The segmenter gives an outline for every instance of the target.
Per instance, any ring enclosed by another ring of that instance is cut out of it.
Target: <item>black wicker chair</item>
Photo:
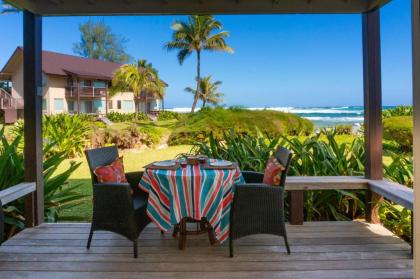
[[[275,157],[286,169],[282,172],[280,186],[270,186],[263,183],[264,174],[259,172],[243,171],[242,174],[247,184],[237,186],[235,192],[231,210],[229,246],[230,250],[230,257],[233,257],[233,240],[253,234],[270,234],[283,236],[288,254],[290,254],[290,248],[288,243],[284,217],[284,186],[292,155],[288,149],[280,147],[276,150]]]
[[[91,227],[86,249],[90,248],[93,232],[99,230],[110,231],[121,235],[127,238],[133,242],[134,256],[137,259],[137,240],[140,233],[150,222],[150,220],[146,213],[147,203],[147,194],[140,190],[137,186],[142,176],[142,172],[125,173],[128,183],[114,184],[104,183],[98,183],[94,171],[96,167],[110,165],[119,156],[117,146],[107,147],[89,150],[85,151],[91,174],[93,189],[93,214]]]

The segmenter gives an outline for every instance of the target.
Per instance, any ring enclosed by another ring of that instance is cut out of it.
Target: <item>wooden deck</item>
[[[96,278],[104,279],[113,278],[163,278],[202,279],[294,278],[412,278],[412,260],[410,254],[410,246],[379,225],[357,222],[320,222],[306,223],[302,226],[288,226],[288,232],[291,245],[292,255],[286,255],[282,238],[264,235],[252,236],[236,241],[236,257],[229,259],[227,245],[210,247],[205,235],[188,237],[186,251],[177,250],[177,241],[167,232],[163,237],[152,224],[140,235],[138,260],[132,257],[132,243],[119,236],[106,232],[95,232],[92,247],[88,252],[85,247],[90,224],[75,223],[44,224],[38,227],[25,230],[6,242],[0,248],[0,278],[37,278],[41,279],[58,278],[85,279]]]

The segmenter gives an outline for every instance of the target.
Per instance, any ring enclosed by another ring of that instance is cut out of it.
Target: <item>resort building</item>
[[[162,109],[163,100],[158,98],[155,94],[143,92],[137,97],[131,92],[121,92],[109,97],[108,89],[111,85],[113,74],[122,64],[47,51],[42,51],[42,92],[36,92],[43,95],[42,103],[43,113],[49,115],[63,113],[82,113],[103,115],[107,112],[131,113],[136,111],[135,107],[137,103],[139,111],[149,114],[154,114]],[[5,123],[12,123],[23,116],[23,49],[19,46],[14,52],[0,72],[0,81],[4,82],[0,90],[0,108],[4,113]]]

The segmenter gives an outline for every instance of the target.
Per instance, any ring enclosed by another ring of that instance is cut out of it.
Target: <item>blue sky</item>
[[[256,107],[273,106],[340,106],[359,105],[363,104],[362,69],[361,15],[300,15],[248,16],[216,16],[231,34],[228,42],[235,50],[235,54],[215,53],[203,53],[202,70],[203,75],[211,74],[214,79],[222,81],[220,91],[225,93],[225,104]],[[190,107],[193,97],[184,91],[185,87],[194,85],[196,58],[192,55],[181,67],[176,58],[176,52],[168,52],[162,48],[163,44],[171,38],[170,24],[183,16],[140,16],[118,17],[109,16],[96,18],[105,21],[115,33],[128,37],[127,51],[132,57],[147,59],[158,69],[162,78],[169,84],[165,106],[170,107]],[[383,105],[411,104],[411,29],[410,0],[394,0],[381,10],[383,99]],[[73,43],[80,41],[78,26],[90,17],[50,17],[43,20],[43,49],[71,54]],[[15,48],[22,43],[22,14],[0,15],[0,24],[3,38],[0,47],[0,65],[3,66]]]

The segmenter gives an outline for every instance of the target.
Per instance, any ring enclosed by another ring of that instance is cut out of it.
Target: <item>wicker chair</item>
[[[90,248],[93,232],[99,230],[110,231],[121,235],[127,238],[133,242],[134,258],[138,257],[137,244],[137,240],[140,233],[150,222],[150,220],[146,213],[147,203],[147,194],[140,190],[137,186],[142,176],[142,172],[125,173],[128,183],[112,184],[107,183],[105,184],[98,182],[94,173],[95,168],[101,166],[110,165],[119,156],[117,146],[107,147],[89,150],[85,151],[91,174],[93,189],[93,214],[91,227],[86,249]]]
[[[234,198],[231,210],[229,246],[230,250],[230,257],[233,257],[233,240],[253,234],[270,234],[283,236],[288,254],[290,254],[290,248],[288,243],[284,217],[284,186],[292,155],[290,151],[280,146],[276,151],[275,157],[286,169],[282,172],[280,186],[272,186],[263,184],[263,173],[247,171],[242,172],[246,184],[237,186],[235,191]]]

